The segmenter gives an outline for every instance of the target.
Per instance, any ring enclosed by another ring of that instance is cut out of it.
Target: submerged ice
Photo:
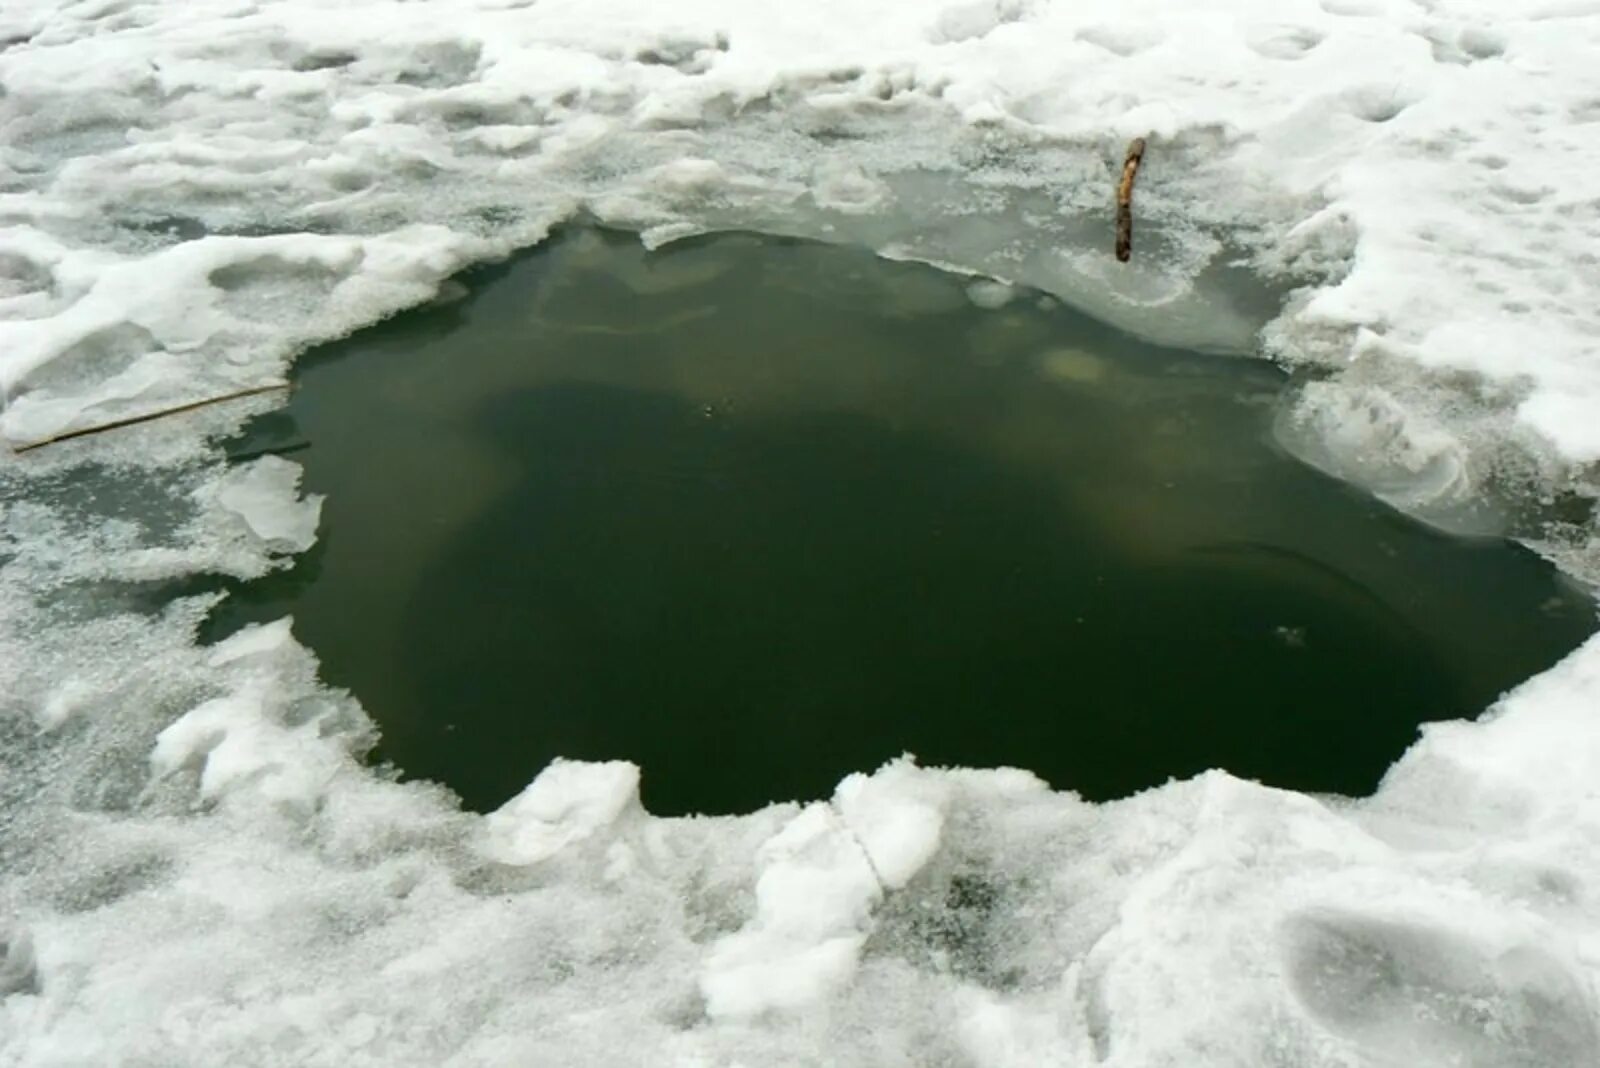
[[[1582,1065],[1600,1060],[1596,1026],[1600,649],[1593,642],[1474,722],[1431,726],[1370,800],[1307,798],[1212,773],[1102,806],[1048,790],[1023,771],[935,771],[900,763],[846,780],[832,798],[719,820],[661,820],[641,810],[629,768],[559,764],[491,819],[463,814],[439,788],[385,781],[360,766],[372,728],[353,698],[320,685],[312,656],[276,623],[197,648],[206,597],[152,603],[148,583],[200,573],[258,576],[303,547],[316,519],[286,460],[225,469],[210,442],[271,401],[260,399],[0,459],[0,834],[0,1051],[13,1064],[945,1064]],[[460,267],[539,240],[554,221],[582,213],[640,230],[651,243],[730,226],[831,238],[1044,289],[1145,337],[1233,352],[1261,346],[1309,379],[1284,436],[1322,465],[1422,514],[1541,538],[1575,572],[1592,574],[1589,468],[1597,457],[1596,151],[1600,23],[1590,2],[1237,1],[1196,11],[1162,2],[809,4],[574,2],[14,3],[0,14],[0,434],[14,444],[276,380],[298,350],[434,296]],[[1102,250],[1109,179],[1127,137],[1150,135],[1135,264],[1120,270]],[[82,464],[114,472],[111,490],[83,491]],[[1062,353],[1062,375],[1096,373]]]

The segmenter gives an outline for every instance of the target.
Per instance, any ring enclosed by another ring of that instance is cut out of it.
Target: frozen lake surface
[[[1287,663],[1327,654],[1328,621],[1288,619],[1319,604],[1363,657],[1402,644],[1452,649],[1449,675],[1484,696],[1561,647],[1513,630],[1554,625],[1538,607],[1478,624],[1484,587],[1464,579],[1411,638],[1401,588],[1450,568],[1385,575],[1363,543],[1274,555],[1227,523],[1274,512],[1258,501],[1186,511],[1124,490],[1172,462],[1260,475],[1293,470],[1230,414],[1193,450],[1129,407],[1132,434],[1093,465],[1059,465],[1049,411],[1023,431],[1011,394],[1069,407],[1081,392],[1203,407],[1207,377],[1124,375],[1126,343],[1019,342],[1005,322],[1066,323],[980,286],[927,349],[981,355],[956,418],[933,391],[903,412],[840,368],[883,367],[888,385],[936,378],[818,351],[815,404],[764,413],[726,404],[734,360],[687,381],[588,380],[561,388],[508,360],[500,420],[479,374],[423,376],[411,396],[370,398],[431,428],[369,464],[415,468],[464,526],[400,524],[398,504],[306,492],[319,448],[230,460],[221,445],[284,399],[270,394],[0,458],[0,1061],[32,1068],[127,1066],[871,1065],[1056,1068],[1543,1068],[1600,1063],[1600,642],[1595,639],[1471,717],[1428,723],[1367,797],[1280,790],[1215,770],[1100,804],[1021,772],[860,765],[830,788],[733,817],[662,818],[639,798],[684,783],[674,768],[560,760],[492,813],[472,812],[449,789],[373,769],[374,718],[332,679],[355,663],[328,632],[306,646],[281,618],[202,642],[217,598],[170,594],[312,571],[346,553],[346,510],[396,517],[407,560],[371,561],[379,574],[423,574],[454,545],[481,546],[491,576],[509,550],[478,527],[537,483],[576,517],[604,495],[524,445],[654,422],[677,451],[634,449],[630,493],[692,492],[715,515],[712,479],[651,480],[646,471],[717,471],[716,427],[778,455],[783,421],[838,434],[834,454],[893,456],[894,492],[877,492],[869,464],[839,464],[889,523],[929,524],[929,466],[957,473],[1016,529],[1047,528],[1041,500],[1108,521],[1072,543],[1203,589],[1165,615],[1213,602],[1199,572],[1255,582]],[[1273,431],[1297,457],[1443,529],[1518,537],[1581,582],[1599,577],[1600,25],[1595,0],[885,0],[426,0],[11,1],[0,7],[0,437],[13,446],[285,379],[303,352],[450,294],[452,278],[530,247],[577,219],[636,232],[650,248],[728,230],[812,238],[1016,283],[1155,345],[1269,358],[1291,376]],[[1130,264],[1109,255],[1112,185],[1130,138],[1147,139]],[[1337,719],[1383,724],[1391,754],[1425,710],[1356,706]],[[495,302],[492,285],[470,300],[360,337],[361,347],[457,315]],[[904,273],[890,290],[911,322],[938,319],[911,279],[936,276]],[[1228,395],[1275,394],[1274,371],[1228,368]],[[749,515],[794,538],[782,501],[749,493]],[[957,525],[973,541],[1014,546],[1036,567],[1056,549]],[[398,741],[404,727],[379,682],[356,686]],[[304,371],[387,383],[354,355]],[[609,307],[566,318],[547,313],[553,333],[617,322]],[[727,319],[640,321],[659,341]],[[719,351],[746,357],[772,332],[753,324]],[[612,290],[643,308],[657,267]],[[402,636],[420,614],[399,607],[369,623]],[[1476,548],[1504,566],[1543,583],[1522,555]],[[415,636],[396,643],[414,673],[431,647]],[[1006,416],[977,427],[972,400]]]

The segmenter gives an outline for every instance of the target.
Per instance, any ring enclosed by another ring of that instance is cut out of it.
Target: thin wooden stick
[[[1134,183],[1142,160],[1146,145],[1145,138],[1135,138],[1128,147],[1117,192],[1116,239],[1116,258],[1122,262],[1129,262],[1132,251],[1132,195]]]
[[[13,453],[19,454],[64,441],[148,422],[169,416],[186,413],[201,408],[233,400],[291,388],[291,383],[281,382],[239,390],[226,394],[98,425],[64,432],[35,442],[12,446]]]

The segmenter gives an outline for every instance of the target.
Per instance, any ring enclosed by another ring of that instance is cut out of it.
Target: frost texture
[[[21,1065],[859,1064],[1193,1066],[1574,1065],[1597,1062],[1600,642],[1515,693],[1486,722],[1432,727],[1371,800],[1339,803],[1272,791],[1216,773],[1097,807],[1013,771],[935,771],[903,763],[846,780],[834,797],[723,819],[659,820],[638,809],[634,768],[558,764],[491,817],[462,815],[443,791],[364,771],[372,727],[353,699],[319,685],[313,659],[280,623],[203,651],[192,640],[208,599],[150,604],[145,583],[199,573],[257,576],[309,542],[317,514],[285,460],[228,468],[205,443],[272,401],[262,398],[0,459],[0,1060]],[[1284,437],[1317,462],[1423,513],[1523,523],[1489,496],[1506,488],[1582,492],[1599,453],[1600,23],[1594,4],[1379,0],[815,2],[577,0],[81,3],[12,0],[0,20],[0,433],[18,444],[276,380],[298,350],[427,299],[460,267],[529,244],[577,213],[638,229],[649,243],[730,226],[848,241],[1047,291],[1149,338],[1231,352],[1267,351],[1309,373]],[[1110,192],[1124,143],[1148,135],[1133,264],[1106,255]],[[1568,564],[1593,569],[1586,518],[1570,532]],[[997,303],[1009,290],[980,281],[972,299]],[[1066,352],[1062,375],[1094,372]]]

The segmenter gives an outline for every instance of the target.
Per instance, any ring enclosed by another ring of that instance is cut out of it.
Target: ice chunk
[[[527,788],[484,819],[484,853],[501,863],[530,866],[550,858],[568,847],[592,838],[614,825],[625,812],[638,809],[639,769],[628,762],[591,763],[557,760],[542,771]]]
[[[811,195],[819,210],[852,214],[865,214],[884,210],[894,196],[887,184],[871,175],[863,168],[847,160],[828,156],[816,165],[811,176]]]
[[[269,550],[277,552],[301,552],[312,544],[320,517],[322,498],[314,495],[302,499],[298,495],[301,470],[297,464],[277,456],[264,456],[229,473],[216,489],[216,500],[223,509],[237,518],[249,532]]]
[[[992,310],[1002,307],[1013,299],[1017,294],[1015,287],[995,280],[981,280],[971,283],[967,288],[967,295],[972,302],[979,307]]]
[[[930,790],[925,779],[907,760],[890,765],[871,777],[859,773],[846,778],[837,789],[833,803],[864,852],[884,890],[893,890],[904,886],[930,859],[939,845],[943,820],[939,805],[943,800],[942,791]]]
[[[820,1000],[846,983],[856,971],[860,951],[871,928],[871,909],[886,894],[902,887],[927,863],[939,845],[942,820],[937,802],[946,794],[907,762],[887,766],[875,776],[853,775],[841,783],[833,803],[808,806],[762,846],[757,859],[762,872],[756,884],[756,916],[739,931],[716,943],[700,979],[709,1014],[718,1018],[755,1016],[772,1010],[796,1010]]]
[[[292,648],[291,620],[286,618],[271,623],[247,626],[211,648],[207,664],[216,667],[221,667],[265,661],[270,662]]]
[[[743,929],[719,941],[710,953],[700,983],[712,1018],[753,1016],[774,1010],[803,1008],[839,988],[853,976],[869,922],[871,907],[884,890],[860,841],[829,804],[810,804],[762,847],[757,860],[762,872],[756,884],[757,913]]]
[[[186,769],[199,769],[198,793],[202,800],[215,801],[234,796],[295,805],[308,811],[340,763],[339,754],[320,742],[314,727],[286,727],[272,714],[276,703],[263,688],[250,686],[199,705],[160,733],[151,756],[152,771],[162,778]]]
[[[1467,450],[1459,440],[1425,415],[1409,409],[1380,387],[1354,387],[1337,381],[1312,383],[1301,390],[1294,407],[1280,425],[1280,437],[1302,458],[1335,476],[1366,486],[1397,507],[1411,511],[1442,510],[1471,500],[1474,487],[1468,475]]]

